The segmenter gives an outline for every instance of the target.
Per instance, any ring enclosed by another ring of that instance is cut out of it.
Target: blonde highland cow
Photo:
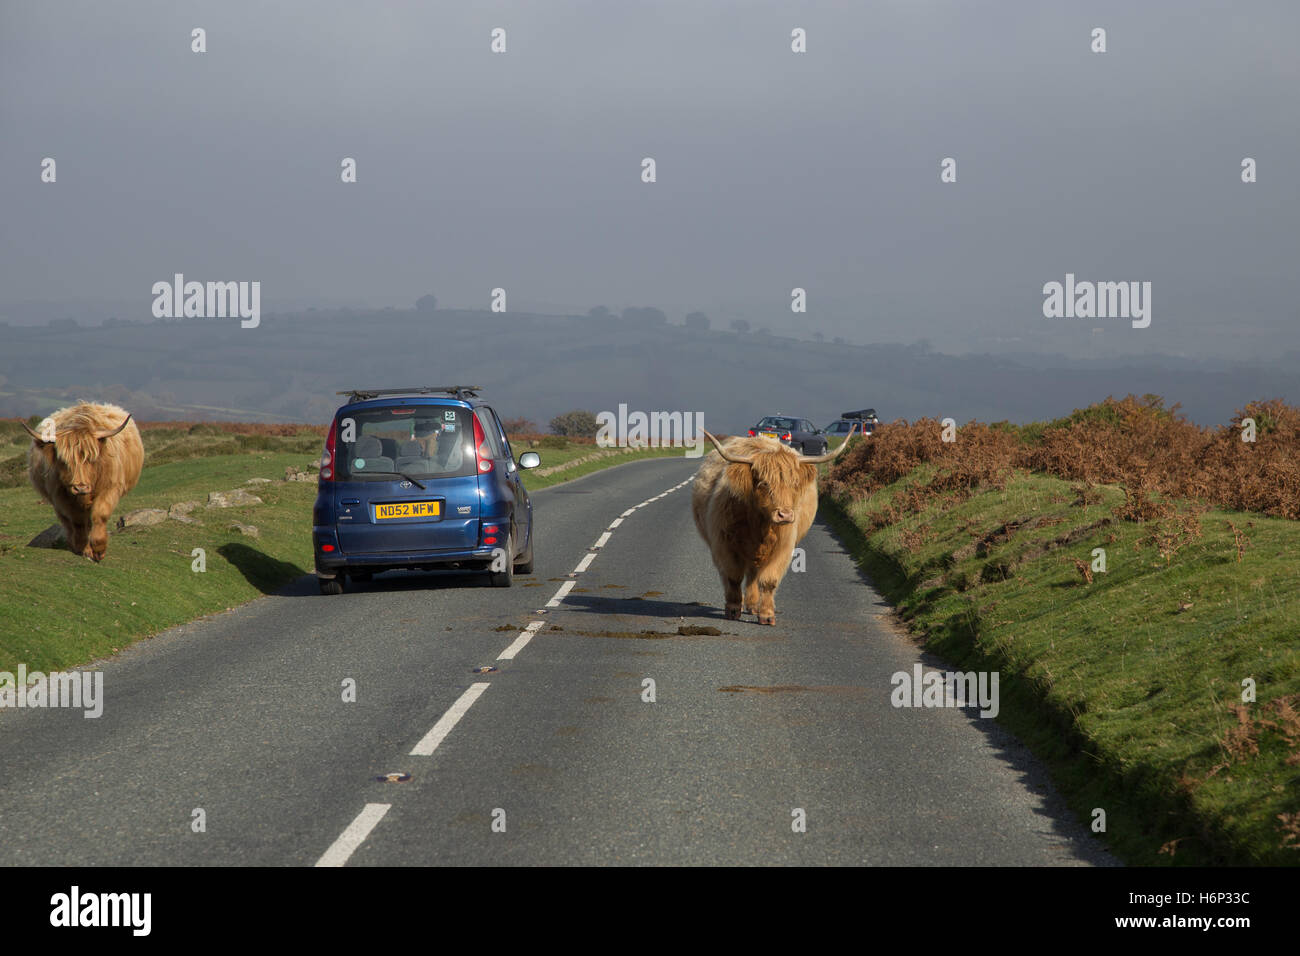
[[[775,439],[763,437],[732,437],[723,443],[705,430],[705,434],[716,449],[705,458],[693,482],[692,509],[697,529],[710,548],[713,561],[723,581],[726,619],[738,620],[745,609],[756,614],[760,624],[775,625],[774,595],[790,564],[793,550],[812,524],[817,510],[817,464],[833,460],[844,451],[854,433],[852,429],[836,452],[814,457],[799,454]]]
[[[104,558],[108,541],[107,522],[122,497],[136,485],[142,469],[144,455],[140,434],[129,413],[116,405],[82,403],[58,410],[41,422],[36,431],[24,425],[34,441],[28,455],[28,474],[32,485],[46,502],[52,505],[65,533],[70,550],[98,562]]]

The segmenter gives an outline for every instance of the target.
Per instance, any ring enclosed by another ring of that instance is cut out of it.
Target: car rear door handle
[[[349,498],[345,499],[341,499],[341,504],[346,505],[359,505],[360,503],[359,499],[353,498]]]

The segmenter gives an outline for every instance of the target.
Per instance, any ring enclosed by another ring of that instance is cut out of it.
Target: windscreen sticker
[[[444,420],[454,422],[456,418],[456,412],[453,410],[445,410],[444,413]]]
[[[364,469],[366,463],[365,459],[361,458],[355,459],[353,464],[355,469]]]
[[[452,423],[444,423],[444,431],[449,432],[454,432],[456,429],[456,425],[453,421]]]

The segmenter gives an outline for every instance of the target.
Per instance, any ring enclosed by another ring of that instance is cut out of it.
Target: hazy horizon
[[[147,317],[152,283],[180,272],[199,280],[260,280],[266,309],[404,306],[431,292],[444,308],[486,308],[492,288],[506,288],[511,311],[584,312],[596,304],[654,306],[674,317],[700,309],[719,327],[740,316],[777,334],[821,334],[859,343],[928,340],[937,351],[1261,359],[1300,349],[1300,327],[1292,276],[1300,254],[1300,187],[1289,167],[1300,150],[1294,107],[1300,64],[1289,44],[1300,26],[1300,7],[1278,3],[1091,4],[1076,9],[1027,3],[873,5],[502,3],[467,9],[393,6],[85,3],[0,8],[0,200],[7,212],[0,240],[0,320],[20,302],[120,302]],[[1092,281],[1151,281],[1152,325],[1136,330],[1123,320],[1045,319],[1042,286],[1070,274]],[[790,313],[791,288],[807,289],[808,314]],[[340,182],[342,158],[357,159],[357,183]],[[1090,31],[1107,29],[1107,53],[1090,52]],[[957,160],[957,182],[940,183],[940,160]],[[206,29],[207,53],[191,53],[191,28]],[[489,51],[493,27],[507,29],[506,53]],[[1241,182],[1242,158],[1258,162],[1258,183]],[[790,52],[793,28],[807,30],[807,53]],[[41,182],[42,158],[57,160],[57,182]],[[641,182],[641,160],[655,158],[657,182]]]

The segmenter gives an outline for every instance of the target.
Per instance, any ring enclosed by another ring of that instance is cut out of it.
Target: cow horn
[[[100,433],[96,433],[95,438],[102,440],[112,437],[120,433],[130,421],[132,415],[129,413],[121,424],[113,430]]]
[[[858,424],[854,424],[840,446],[833,452],[817,456],[808,456],[800,455],[798,460],[802,463],[818,464],[835,460],[845,449],[851,439],[854,435]]]
[[[727,453],[716,437],[706,430],[704,430],[705,436],[710,440],[721,457],[726,461],[739,464],[752,464],[752,457],[738,457]]]
[[[34,431],[24,422],[21,422],[24,428],[35,441],[41,444],[45,444],[46,440],[41,437],[38,433]]]

